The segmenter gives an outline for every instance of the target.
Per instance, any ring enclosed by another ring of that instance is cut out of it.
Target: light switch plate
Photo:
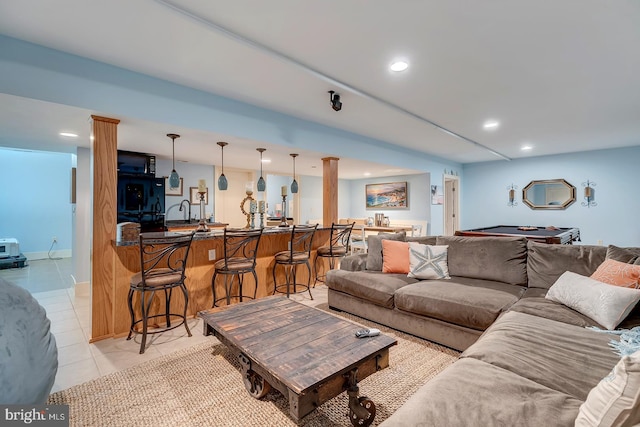
[[[216,251],[215,249],[211,249],[208,251],[208,255],[209,261],[212,261],[216,259]]]

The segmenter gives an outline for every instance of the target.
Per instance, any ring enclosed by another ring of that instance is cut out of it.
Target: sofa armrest
[[[356,254],[344,257],[340,263],[340,269],[350,271],[362,271],[366,270],[366,266],[367,254]]]

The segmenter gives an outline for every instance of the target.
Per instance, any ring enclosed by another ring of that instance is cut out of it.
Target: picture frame
[[[191,205],[200,205],[200,197],[198,193],[198,187],[190,187],[189,192],[190,190],[190,201]],[[207,204],[208,206],[208,186],[206,189],[204,202],[206,206]]]
[[[183,178],[179,178],[179,186],[176,188],[171,188],[169,184],[169,177],[165,176],[164,178],[165,182],[165,195],[168,196],[183,196]]]
[[[381,183],[373,184],[365,184],[365,197],[366,209],[407,209],[409,205],[408,204],[407,181],[402,182]]]
[[[431,204],[434,205],[443,205],[444,201],[444,197],[443,190],[441,185],[431,185]]]

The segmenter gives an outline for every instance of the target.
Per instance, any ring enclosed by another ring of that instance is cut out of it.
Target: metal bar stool
[[[164,332],[184,325],[189,337],[192,336],[186,320],[186,315],[189,298],[188,290],[185,285],[185,268],[194,234],[177,234],[158,232],[152,233],[140,233],[139,239],[141,271],[132,276],[128,296],[128,306],[131,318],[131,325],[127,340],[131,340],[133,333],[142,334],[140,354],[145,352],[147,335]],[[170,306],[173,288],[178,288],[182,291],[184,299],[184,307],[182,313],[171,313]],[[164,313],[149,315],[156,291],[163,291],[165,299]],[[141,318],[137,320],[133,305],[133,297],[136,292],[140,292],[140,300]],[[164,317],[166,325],[149,330],[149,319]],[[172,325],[171,317],[178,317],[180,322]],[[138,323],[142,324],[142,332],[135,328]]]
[[[289,297],[290,293],[295,293],[308,291],[311,299],[313,299],[310,288],[310,284],[312,273],[310,262],[311,252],[313,240],[318,224],[313,225],[294,225],[291,230],[291,237],[288,250],[279,252],[275,254],[275,263],[272,271],[274,284],[274,290],[273,295],[277,292],[284,293]],[[296,282],[296,278],[297,266],[305,264],[308,271],[308,279],[306,284]],[[282,284],[277,284],[276,277],[276,270],[278,265],[282,265],[285,270],[286,283]],[[294,290],[291,292],[291,286]],[[300,291],[297,290],[300,286]]]
[[[326,273],[319,276],[318,271],[317,262],[319,258],[329,258],[330,269],[335,269],[335,260],[344,257],[347,253],[351,232],[355,223],[355,222],[347,224],[339,224],[333,223],[331,227],[331,233],[329,245],[319,247],[316,253],[316,257],[314,261],[314,266],[316,270],[316,276],[315,281],[325,282]]]
[[[225,300],[228,306],[231,302],[231,298],[238,298],[241,303],[244,298],[255,299],[257,293],[258,281],[255,269],[256,263],[257,250],[263,229],[232,229],[224,228],[224,258],[217,261],[214,265],[214,274],[212,278],[212,290],[213,300],[212,307],[218,306],[218,302]],[[255,288],[252,296],[243,294],[243,287],[244,275],[251,272],[255,281]],[[217,297],[215,284],[216,278],[219,274],[224,276],[225,295],[221,297]],[[236,276],[238,277],[238,290],[237,294],[232,294],[233,281]]]

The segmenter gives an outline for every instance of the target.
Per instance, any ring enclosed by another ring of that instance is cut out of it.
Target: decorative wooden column
[[[323,227],[330,227],[332,223],[337,222],[338,218],[338,164],[339,158],[335,157],[322,158],[323,164]]]
[[[92,306],[92,325],[90,342],[113,336],[114,332],[115,258],[116,254],[113,242],[116,236],[117,214],[117,126],[120,120],[92,115],[93,123],[93,211],[92,250],[91,290]]]

